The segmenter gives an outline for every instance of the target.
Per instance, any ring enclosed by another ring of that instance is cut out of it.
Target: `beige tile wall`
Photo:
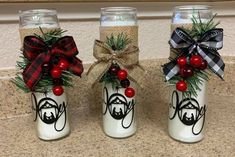
[[[162,58],[166,58],[168,55],[168,51],[169,47],[167,43],[170,35],[170,18],[165,18],[157,19],[143,19],[139,20],[139,44],[141,51],[140,60]],[[70,31],[66,34],[73,35],[75,39],[80,52],[79,57],[86,63],[90,63],[94,61],[92,54],[93,40],[99,37],[99,22],[95,20],[91,20],[87,21],[61,21],[61,27]],[[17,58],[20,53],[20,43],[18,31],[18,23],[15,22],[9,23],[0,22],[0,27],[0,65],[0,69],[14,68],[15,64]],[[224,28],[224,48],[220,51],[222,55],[227,56],[235,56],[235,17],[231,16],[232,17],[221,17],[216,19],[222,21],[220,26]]]

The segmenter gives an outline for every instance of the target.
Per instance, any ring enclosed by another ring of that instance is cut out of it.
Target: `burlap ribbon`
[[[112,63],[116,63],[123,69],[129,70],[128,71],[128,78],[134,82],[141,86],[141,81],[143,78],[145,70],[144,69],[139,63],[139,48],[136,46],[130,45],[125,49],[121,51],[114,51],[110,48],[103,42],[98,40],[95,40],[93,54],[94,56],[97,60],[89,69],[87,73],[88,77],[88,81],[92,83],[92,87],[96,83],[100,81],[103,75],[107,72],[110,67]]]

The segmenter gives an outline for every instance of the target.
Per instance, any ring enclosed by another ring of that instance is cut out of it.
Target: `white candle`
[[[67,105],[66,94],[64,93],[60,96],[55,96],[52,91],[48,91],[45,94],[43,90],[40,92],[36,92],[32,93],[32,103],[34,110],[37,135],[40,139],[47,140],[52,140],[61,138],[68,135],[70,132],[70,128],[68,118]],[[30,10],[28,11],[24,11],[20,13],[20,29],[21,39],[23,42],[23,38],[28,35],[34,35],[34,33],[40,33],[39,26],[45,30],[51,30],[55,28],[60,28],[55,10]]]
[[[202,24],[208,21],[212,17],[212,13],[210,8],[209,6],[199,5],[191,5],[187,6],[187,5],[185,6],[179,6],[175,7],[175,10],[172,21],[172,24],[192,24],[192,18],[195,18],[199,20],[199,16],[200,16]]]
[[[136,108],[135,101],[136,103],[135,97],[129,98],[124,95],[125,88],[114,88],[113,89],[112,84],[107,84],[103,86],[103,129],[106,134],[111,137],[118,138],[123,138],[128,137],[132,135],[136,132],[136,119],[135,121]],[[100,25],[103,26],[113,27],[116,26],[135,26],[137,25],[136,14],[136,9],[131,7],[128,13],[128,8],[123,7],[125,8],[105,8],[101,9],[102,13]],[[132,88],[133,87],[133,83],[131,83]]]
[[[45,93],[37,93],[39,92],[32,93],[32,100],[34,111],[37,134],[37,135],[40,139],[47,140],[52,140],[59,139],[63,137],[68,135],[70,132],[70,128],[68,116],[67,103],[66,94],[64,93],[60,96],[55,96],[52,91],[48,92],[45,96]]]
[[[136,132],[137,127],[136,126],[135,113],[136,115],[136,102],[135,97],[130,98],[126,97],[124,93],[125,89],[121,88],[117,89],[112,87],[112,84],[106,84],[105,86],[104,84],[103,95],[103,127],[104,131],[108,136],[116,138],[121,138],[128,137],[132,135]]]
[[[57,14],[56,10],[38,9],[34,9],[36,10],[32,10],[20,11],[20,28],[37,28],[41,27],[50,28],[60,28],[57,16]]]
[[[41,27],[42,28],[46,28],[50,29],[57,28],[61,28],[56,24],[30,24],[28,25],[22,26],[21,29],[32,29]]]
[[[131,20],[127,21],[101,21],[101,26],[136,26],[137,25],[136,22],[137,21]]]
[[[193,142],[197,142],[203,139],[203,134],[206,108],[204,107],[207,105],[206,96],[206,80],[198,87],[202,90],[196,90],[197,96],[191,96],[191,100],[189,97],[183,97],[182,92],[177,91],[174,87],[171,93],[171,101],[169,107],[168,131],[171,137],[177,140],[184,142],[192,143]],[[211,10],[207,10],[205,7],[201,6],[197,9],[197,7],[191,6],[181,7],[177,7],[173,15],[172,24],[178,26],[188,25],[188,26],[192,25],[192,17],[198,17],[198,11],[200,14],[201,20],[203,23],[208,21],[212,15]],[[200,12],[200,10],[201,9],[204,11]]]
[[[193,23],[191,19],[178,19],[177,18],[173,19],[173,22],[171,23],[176,24],[192,24]],[[201,19],[202,23],[206,23],[208,20],[209,19]]]
[[[169,112],[168,129],[170,136],[175,139],[184,142],[188,142],[190,143],[199,141],[203,139],[203,135],[205,118],[205,112],[206,112],[205,108],[204,108],[207,103],[206,94],[206,82],[202,82],[204,83],[198,87],[202,90],[201,91],[197,90],[197,92],[198,96],[196,97],[192,96],[192,100],[191,100],[187,98],[183,98],[182,92],[179,92],[174,89],[171,96],[171,101],[169,107]]]

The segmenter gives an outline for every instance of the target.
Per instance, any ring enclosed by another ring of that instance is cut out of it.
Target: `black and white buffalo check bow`
[[[181,53],[180,56],[186,53],[191,53],[196,50],[201,57],[205,60],[207,61],[209,69],[210,69],[217,75],[222,79],[223,79],[225,65],[218,52],[216,51],[223,47],[223,29],[219,28],[212,29],[204,33],[201,37],[201,38],[196,41],[187,33],[183,30],[180,28],[176,28],[173,32],[170,39],[169,43],[172,48],[177,50],[177,52]],[[167,82],[169,80],[179,72],[179,67],[176,62],[176,60],[170,62],[163,65],[163,71],[166,77]]]

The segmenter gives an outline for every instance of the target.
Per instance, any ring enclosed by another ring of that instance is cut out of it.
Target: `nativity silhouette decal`
[[[109,95],[108,89],[105,86],[104,89],[104,100],[103,100],[106,106],[105,110],[103,114],[104,115],[109,114],[116,120],[121,120],[122,127],[125,129],[128,129],[132,124],[134,116],[134,108],[135,104],[134,99],[128,100],[123,94],[119,93],[118,94],[119,88],[120,87],[116,87],[116,92],[112,93],[114,94]],[[127,118],[130,114],[131,118]]]
[[[62,131],[65,127],[66,123],[66,113],[67,115],[66,108],[66,103],[64,102],[61,103],[63,104],[58,104],[54,99],[47,97],[47,95],[45,92],[45,97],[42,98],[38,101],[34,93],[32,93],[33,109],[35,112],[36,113],[34,121],[36,121],[38,117],[39,117],[41,121],[47,125],[54,125],[54,129],[58,132]],[[60,124],[57,122],[60,121]]]
[[[188,126],[192,126],[192,133],[195,135],[199,135],[203,129],[205,120],[206,105],[203,105],[201,108],[200,106],[196,99],[192,98],[185,98],[180,101],[179,100],[179,96],[176,90],[172,94],[172,96],[170,106],[170,110],[172,111],[173,115],[170,115],[169,119],[172,120],[178,116],[179,120],[185,125]]]

